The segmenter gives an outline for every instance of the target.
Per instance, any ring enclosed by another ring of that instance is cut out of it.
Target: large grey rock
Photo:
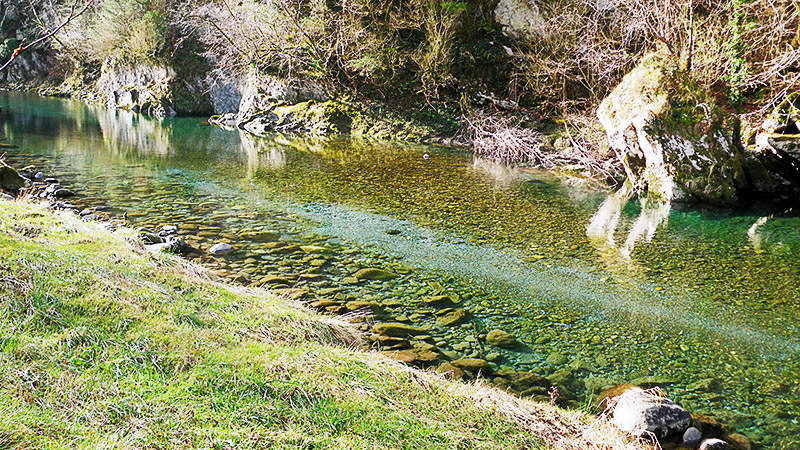
[[[746,184],[743,167],[744,153],[738,138],[738,123],[734,118],[726,117],[713,101],[686,76],[675,69],[668,56],[655,53],[645,57],[601,103],[597,115],[608,136],[609,142],[623,165],[629,181],[638,192],[663,201],[703,201],[720,204],[728,204],[737,201],[737,191]]]
[[[689,427],[692,418],[690,413],[669,399],[657,396],[639,388],[630,388],[618,397],[613,413],[613,422],[619,429],[636,435],[640,435],[647,431],[652,433],[661,438],[682,433]]]

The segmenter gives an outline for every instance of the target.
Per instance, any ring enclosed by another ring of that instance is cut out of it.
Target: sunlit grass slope
[[[0,448],[183,448],[188,447],[225,448],[301,447],[314,448],[521,448],[542,447],[565,448],[620,447],[629,445],[603,422],[593,421],[583,414],[518,400],[481,384],[465,384],[406,367],[376,353],[358,349],[359,335],[346,323],[317,314],[268,292],[220,284],[208,279],[201,269],[174,257],[149,255],[125,230],[109,233],[97,224],[83,222],[71,215],[51,212],[38,205],[0,200]]]

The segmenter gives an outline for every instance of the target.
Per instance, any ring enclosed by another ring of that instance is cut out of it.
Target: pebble
[[[702,438],[702,433],[698,429],[694,427],[690,427],[684,432],[683,437],[683,444],[689,447],[693,447],[697,446],[700,442]]]

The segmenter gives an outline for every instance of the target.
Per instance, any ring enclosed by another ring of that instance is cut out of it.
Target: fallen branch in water
[[[70,9],[68,16],[62,23],[51,30],[43,36],[26,45],[22,43],[14,50],[9,60],[4,63],[0,68],[0,72],[8,67],[17,57],[25,51],[51,38],[73,20],[85,13],[94,2],[96,0],[89,0],[78,10],[76,10],[80,0],[75,0]]]

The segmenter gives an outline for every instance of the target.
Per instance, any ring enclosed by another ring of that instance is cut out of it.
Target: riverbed
[[[209,126],[196,118],[155,119],[132,113],[87,106],[79,102],[15,94],[0,94],[0,132],[14,148],[4,150],[11,165],[39,167],[79,194],[75,205],[109,205],[118,216],[124,212],[131,226],[155,228],[172,223],[189,243],[205,251],[216,242],[229,242],[236,250],[224,258],[197,255],[192,258],[224,277],[245,284],[262,285],[285,281],[284,292],[310,301],[329,299],[377,311],[381,319],[429,328],[430,340],[447,358],[489,358],[497,368],[512,368],[552,376],[558,374],[579,403],[589,403],[592,392],[609,385],[649,378],[686,409],[720,418],[759,443],[775,448],[788,445],[800,432],[800,219],[793,209],[763,204],[752,210],[702,209],[648,203],[623,192],[606,191],[586,182],[561,179],[548,173],[503,166],[444,148],[339,137],[273,136],[264,138]],[[448,325],[424,299],[446,295],[468,315]],[[493,328],[509,332],[520,344],[512,348],[491,347],[481,338]],[[376,268],[397,275],[389,280],[362,280],[352,276],[362,268]]]

